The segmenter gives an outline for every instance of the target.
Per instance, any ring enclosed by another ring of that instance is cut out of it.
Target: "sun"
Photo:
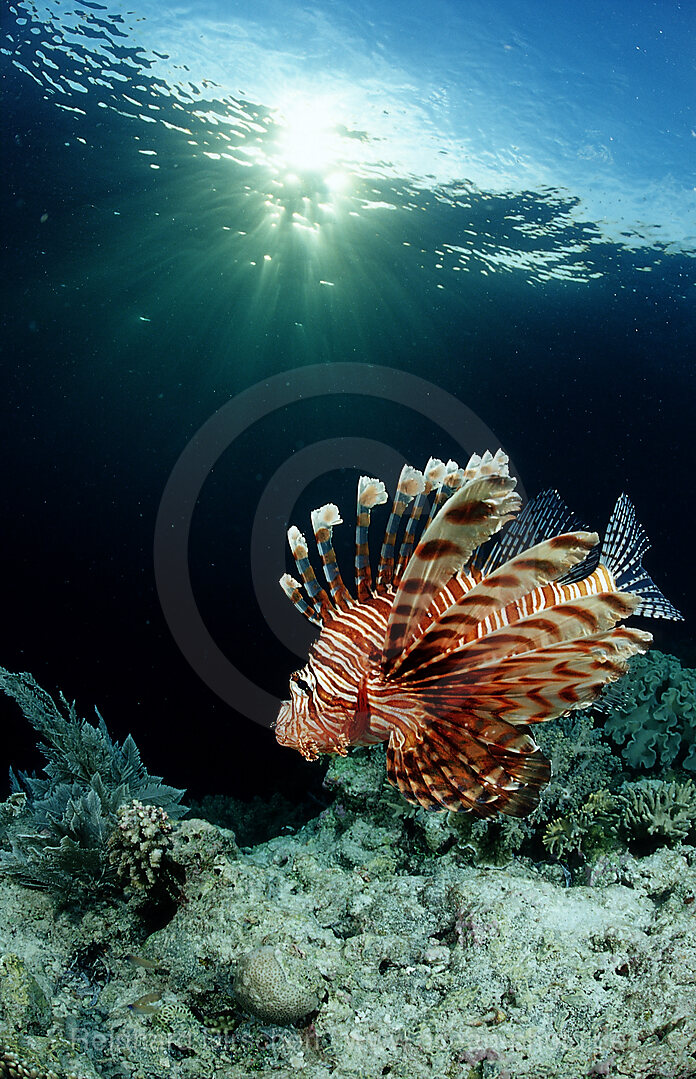
[[[336,174],[339,170],[342,152],[342,138],[332,102],[328,98],[314,99],[299,97],[284,103],[277,116],[278,130],[274,148],[278,163],[283,165],[291,172],[320,174],[324,176]]]

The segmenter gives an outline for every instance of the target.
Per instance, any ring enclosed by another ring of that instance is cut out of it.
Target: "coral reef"
[[[306,801],[296,804],[277,792],[266,799],[256,796],[246,802],[223,795],[206,795],[199,801],[191,800],[189,813],[196,818],[204,819],[219,827],[232,831],[241,847],[252,847],[276,836],[294,831],[317,815],[317,803]]]
[[[87,1060],[80,1063],[80,1070],[76,1071],[70,1066],[74,1061],[76,1055],[73,1051],[61,1052],[62,1046],[52,1044],[49,1039],[35,1039],[36,1043],[44,1042],[44,1049],[30,1048],[26,1038],[18,1037],[9,1041],[0,1039],[0,1079],[96,1079],[96,1074]]]
[[[22,1060],[18,1053],[0,1043],[0,1079],[60,1079],[57,1073],[51,1069],[47,1071],[40,1070],[36,1065],[27,1060]]]
[[[618,780],[621,773],[621,763],[604,737],[604,728],[596,725],[592,713],[586,710],[572,712],[556,721],[535,726],[533,735],[551,764],[551,781],[543,791],[540,805],[533,816],[535,822],[549,819],[556,814],[565,814],[577,810],[594,791],[611,788]]]
[[[189,865],[201,867],[185,884],[186,898],[167,925],[139,941],[136,923],[124,921],[125,903],[82,919],[53,914],[49,896],[8,879],[0,883],[0,937],[23,963],[17,994],[8,992],[0,1022],[0,1039],[8,1045],[27,1012],[27,986],[36,983],[46,1004],[35,1011],[33,1033],[24,1033],[24,1058],[39,1070],[116,1079],[171,1075],[177,1079],[269,1077],[299,1073],[309,1079],[356,1079],[385,1075],[398,1079],[496,1077],[574,1079],[593,1073],[630,1077],[684,1079],[696,1074],[696,942],[692,933],[696,890],[696,848],[661,849],[643,859],[624,853],[612,882],[574,887],[521,859],[505,867],[463,865],[454,847],[439,856],[423,850],[409,820],[386,812],[378,828],[366,828],[352,811],[338,816],[330,809],[295,835],[278,837],[241,856],[230,846],[229,836],[196,820],[174,826],[173,855],[183,832]],[[99,925],[99,959],[93,952]]]
[[[569,1079],[605,1075],[635,1079],[694,1079],[696,1075],[696,846],[696,784],[683,773],[636,779],[586,711],[538,732],[554,768],[551,782],[531,818],[480,820],[464,813],[429,812],[407,805],[386,782],[382,746],[332,761],[324,783],[330,802],[313,820],[285,828],[269,823],[281,805],[267,808],[262,830],[279,834],[241,850],[232,831],[201,819],[176,821],[179,799],[150,802],[124,780],[118,754],[104,727],[81,723],[64,701],[65,737],[50,742],[46,780],[24,778],[0,809],[0,834],[17,848],[62,784],[71,792],[45,831],[53,844],[58,823],[80,849],[74,856],[80,872],[109,874],[113,887],[83,894],[79,915],[44,890],[24,887],[32,874],[6,872],[0,878],[0,1076],[144,1079],[155,1077],[239,1079],[302,1075],[307,1079],[540,1079]],[[162,906],[157,924],[144,918],[143,898],[166,886],[171,902]],[[215,803],[220,820],[248,820],[247,810]],[[57,704],[39,696],[53,724]],[[89,844],[96,827],[103,827],[99,843]],[[92,763],[79,772],[79,753]],[[91,770],[100,751],[103,771]]]
[[[618,816],[612,808],[609,786],[618,789],[622,778],[621,764],[587,711],[580,711],[535,730],[535,736],[551,763],[552,779],[542,793],[539,805],[527,820],[505,817],[482,819],[470,814],[426,811],[409,805],[385,781],[385,753],[381,746],[330,761],[324,786],[339,797],[338,807],[356,811],[361,805],[375,823],[387,817],[397,817],[407,822],[412,832],[420,836],[429,852],[440,853],[454,849],[463,860],[477,864],[505,865],[521,854],[538,860],[550,854],[560,858],[575,852],[583,860],[597,856],[613,844]]]
[[[591,793],[585,802],[569,817],[559,817],[547,824],[543,836],[544,847],[558,859],[565,859],[574,854],[582,855],[585,860],[595,856],[615,845],[613,841],[617,834],[619,823],[619,800],[606,790],[602,789]]]
[[[386,748],[381,744],[372,748],[355,750],[347,757],[337,756],[332,757],[324,781],[324,788],[333,793],[339,793],[343,802],[350,807],[367,807],[375,805],[382,798],[390,799],[396,812],[414,815],[417,807],[410,806],[391,785],[385,789],[386,773]]]
[[[662,738],[662,753],[669,745],[673,760],[679,751],[686,764],[692,731],[685,717],[696,711],[696,698],[690,697],[692,680],[696,688],[696,672],[684,671],[676,659],[659,655],[651,665],[649,656],[634,659],[629,679],[613,684],[605,694],[599,715],[589,710],[573,712],[549,725],[539,724],[533,733],[551,764],[551,779],[533,813],[524,821],[500,816],[486,821],[464,813],[435,813],[413,808],[384,784],[384,754],[381,749],[369,750],[330,762],[324,786],[337,794],[343,807],[368,809],[377,822],[387,813],[403,818],[433,854],[454,849],[463,860],[477,864],[505,865],[516,857],[526,856],[535,860],[550,856],[567,864],[563,870],[584,879],[584,867],[622,846],[645,849],[645,837],[671,844],[690,835],[694,814],[690,783],[676,774],[668,780],[654,779],[645,787],[628,780],[638,744],[643,747],[643,764],[652,758],[646,748]],[[613,751],[610,740],[619,741],[632,732],[622,755]],[[656,706],[658,717],[651,722],[644,714]]]
[[[16,1030],[23,1030],[39,1034],[47,1025],[50,1014],[50,1007],[45,995],[37,981],[32,975],[23,959],[17,954],[7,952],[0,956],[0,1015],[9,1017]]]
[[[658,780],[643,780],[639,782],[624,784],[615,802],[622,811],[623,826],[629,837],[662,837],[667,840],[683,840],[696,830],[696,784],[690,779],[683,782]]]

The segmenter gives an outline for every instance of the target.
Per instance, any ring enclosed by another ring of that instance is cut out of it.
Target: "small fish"
[[[145,957],[136,955],[129,952],[126,956],[127,961],[133,966],[143,968],[147,970],[159,973],[168,973],[167,969],[159,962]]]
[[[162,1001],[160,992],[152,992],[138,998],[135,1002],[128,1005],[129,1009],[140,1014],[153,1014],[159,1011],[161,1006],[158,1002]]]
[[[321,752],[345,755],[349,747],[387,742],[387,777],[410,803],[427,808],[469,811],[486,818],[501,813],[522,817],[534,810],[551,768],[534,740],[531,725],[592,704],[605,684],[621,677],[631,656],[648,650],[651,634],[619,624],[631,614],[677,619],[682,617],[642,569],[641,560],[650,545],[626,495],[617,500],[604,541],[584,528],[555,491],[544,491],[523,508],[503,451],[472,456],[465,468],[431,458],[423,473],[408,465],[401,470],[373,586],[367,533],[372,509],[388,500],[383,482],[364,476],[358,482],[355,572],[357,599],[346,588],[337,565],[331,530],[343,521],[333,503],[312,512],[312,525],[328,589],[321,588],[310,562],[307,541],[296,527],[289,528],[288,539],[301,581],[285,573],[280,585],[302,614],[321,629],[305,667],[290,676],[290,700],[282,703],[275,725],[277,741],[314,760]]]

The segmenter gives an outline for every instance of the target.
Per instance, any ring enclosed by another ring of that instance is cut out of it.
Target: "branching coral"
[[[11,1049],[0,1044],[0,1079],[60,1079],[55,1071],[51,1070],[45,1072],[29,1062],[21,1060],[19,1055]]]
[[[33,1054],[24,1055],[4,1043],[0,1043],[0,1079],[79,1079],[78,1075],[73,1072],[59,1074],[50,1067],[45,1069],[32,1061]]]
[[[172,826],[167,814],[161,807],[144,805],[138,799],[120,807],[117,813],[117,823],[108,840],[109,862],[115,868],[118,878],[130,889],[137,892],[147,892],[155,887],[166,866],[167,855],[171,847],[171,837]]]

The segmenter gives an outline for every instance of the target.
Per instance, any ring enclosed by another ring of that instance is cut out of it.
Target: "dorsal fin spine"
[[[398,561],[394,575],[394,584],[396,588],[415,546],[423,513],[428,504],[428,498],[432,491],[439,488],[446,473],[446,464],[440,460],[435,458],[430,458],[424,470],[424,490],[414,498],[399,555]]]
[[[442,506],[461,485],[463,481],[463,470],[459,468],[458,463],[450,459],[446,464],[444,473],[436,489],[428,518],[425,527],[427,529]]]
[[[317,580],[309,559],[306,539],[296,526],[292,526],[288,531],[288,542],[299,573],[307,593],[313,605],[315,613],[322,623],[331,612],[331,605],[326,592],[322,589]]]
[[[372,508],[376,505],[384,504],[387,500],[386,488],[381,480],[365,476],[361,476],[358,483],[355,556],[355,575],[358,601],[362,602],[370,597],[372,593],[372,581],[370,561],[368,533]]]
[[[463,470],[457,470],[467,479],[450,501],[446,502],[427,527],[404,571],[390,613],[381,662],[386,676],[390,677],[399,657],[416,634],[431,602],[451,577],[466,564],[475,549],[493,534],[519,510],[520,500],[514,489],[516,480],[509,475],[506,456],[500,450],[493,459],[489,454],[486,460],[478,458]]]
[[[328,504],[312,512],[311,517],[313,529],[325,576],[329,587],[331,598],[335,605],[344,609],[352,605],[353,600],[341,577],[332,540],[333,527],[342,522],[338,509],[334,504]]]
[[[425,485],[424,474],[409,465],[404,465],[399,478],[390,516],[387,524],[382,546],[377,578],[377,591],[384,591],[392,584],[394,572],[394,560],[396,539],[402,516],[406,507],[412,499],[423,492]]]
[[[284,573],[281,577],[279,582],[285,593],[297,608],[309,621],[318,626],[322,626],[322,621],[314,612],[302,595],[301,590],[301,584],[288,573]]]

